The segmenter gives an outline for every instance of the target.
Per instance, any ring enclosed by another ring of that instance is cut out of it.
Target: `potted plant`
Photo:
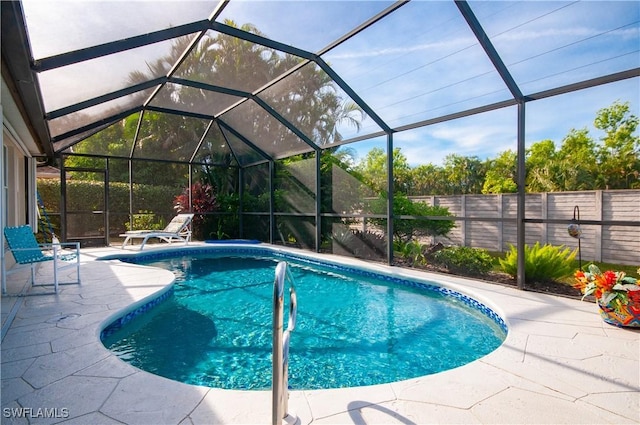
[[[621,271],[608,271],[602,272],[595,264],[590,264],[587,271],[579,270],[575,272],[575,282],[573,286],[580,290],[583,294],[583,300],[586,296],[593,295],[599,307],[601,316],[606,323],[622,327],[640,327],[640,286],[637,279],[627,275]]]

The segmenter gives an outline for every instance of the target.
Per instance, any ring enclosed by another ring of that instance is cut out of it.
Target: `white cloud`
[[[472,37],[463,37],[461,38],[442,40],[435,42],[407,46],[389,47],[377,49],[375,48],[364,50],[358,50],[346,51],[342,53],[333,54],[329,53],[325,56],[327,61],[349,60],[385,56],[392,56],[403,55],[411,53],[413,54],[433,50],[452,50],[464,48],[472,45],[477,44],[477,40]]]
[[[619,29],[612,31],[608,31],[603,34],[603,31],[592,27],[576,27],[564,28],[558,27],[556,28],[547,28],[531,30],[522,30],[512,31],[496,36],[494,40],[517,42],[521,46],[522,41],[535,41],[540,44],[541,39],[547,38],[552,40],[577,38],[581,39],[585,39],[596,36],[601,36],[621,38],[627,38],[637,37],[638,32],[638,28]]]
[[[431,163],[437,165],[442,165],[442,161],[449,153],[467,156],[477,156],[483,159],[496,157],[498,153],[509,149],[517,151],[517,117],[515,108],[504,109],[435,125],[411,130],[394,134],[394,147],[399,147],[412,166]],[[598,141],[602,134],[592,126],[598,110],[610,106],[614,101],[629,102],[631,115],[640,116],[640,79],[635,78],[622,81],[547,99],[529,102],[525,106],[526,114],[525,137],[526,146],[545,139],[551,139],[559,145],[572,128],[578,129],[587,128],[592,138]],[[356,149],[359,158],[364,157],[370,148],[366,143],[348,145]]]

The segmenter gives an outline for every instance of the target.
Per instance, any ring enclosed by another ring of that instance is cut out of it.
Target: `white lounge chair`
[[[142,250],[147,241],[151,238],[158,238],[166,242],[171,243],[173,240],[184,241],[186,246],[191,239],[192,232],[191,228],[191,224],[194,214],[179,214],[162,230],[140,230],[128,231],[118,236],[125,238],[121,247],[124,249],[128,242],[134,239],[143,239],[139,249]]]

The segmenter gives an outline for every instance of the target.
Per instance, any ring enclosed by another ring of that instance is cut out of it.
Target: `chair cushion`
[[[187,224],[191,221],[191,217],[187,216],[177,215],[179,216],[174,217],[170,223],[166,226],[163,232],[170,233],[177,233],[181,231],[185,226]]]

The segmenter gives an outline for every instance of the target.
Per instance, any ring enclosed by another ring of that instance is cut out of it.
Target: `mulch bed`
[[[401,259],[394,259],[394,265],[402,267],[418,269],[432,272],[452,275],[460,277],[467,277],[505,286],[517,287],[517,280],[509,275],[497,272],[493,272],[483,275],[476,275],[465,273],[462,271],[453,271],[431,264],[416,266],[409,263]],[[582,295],[579,290],[567,284],[554,281],[543,281],[537,282],[526,283],[524,290],[543,293],[577,299],[581,299]]]

